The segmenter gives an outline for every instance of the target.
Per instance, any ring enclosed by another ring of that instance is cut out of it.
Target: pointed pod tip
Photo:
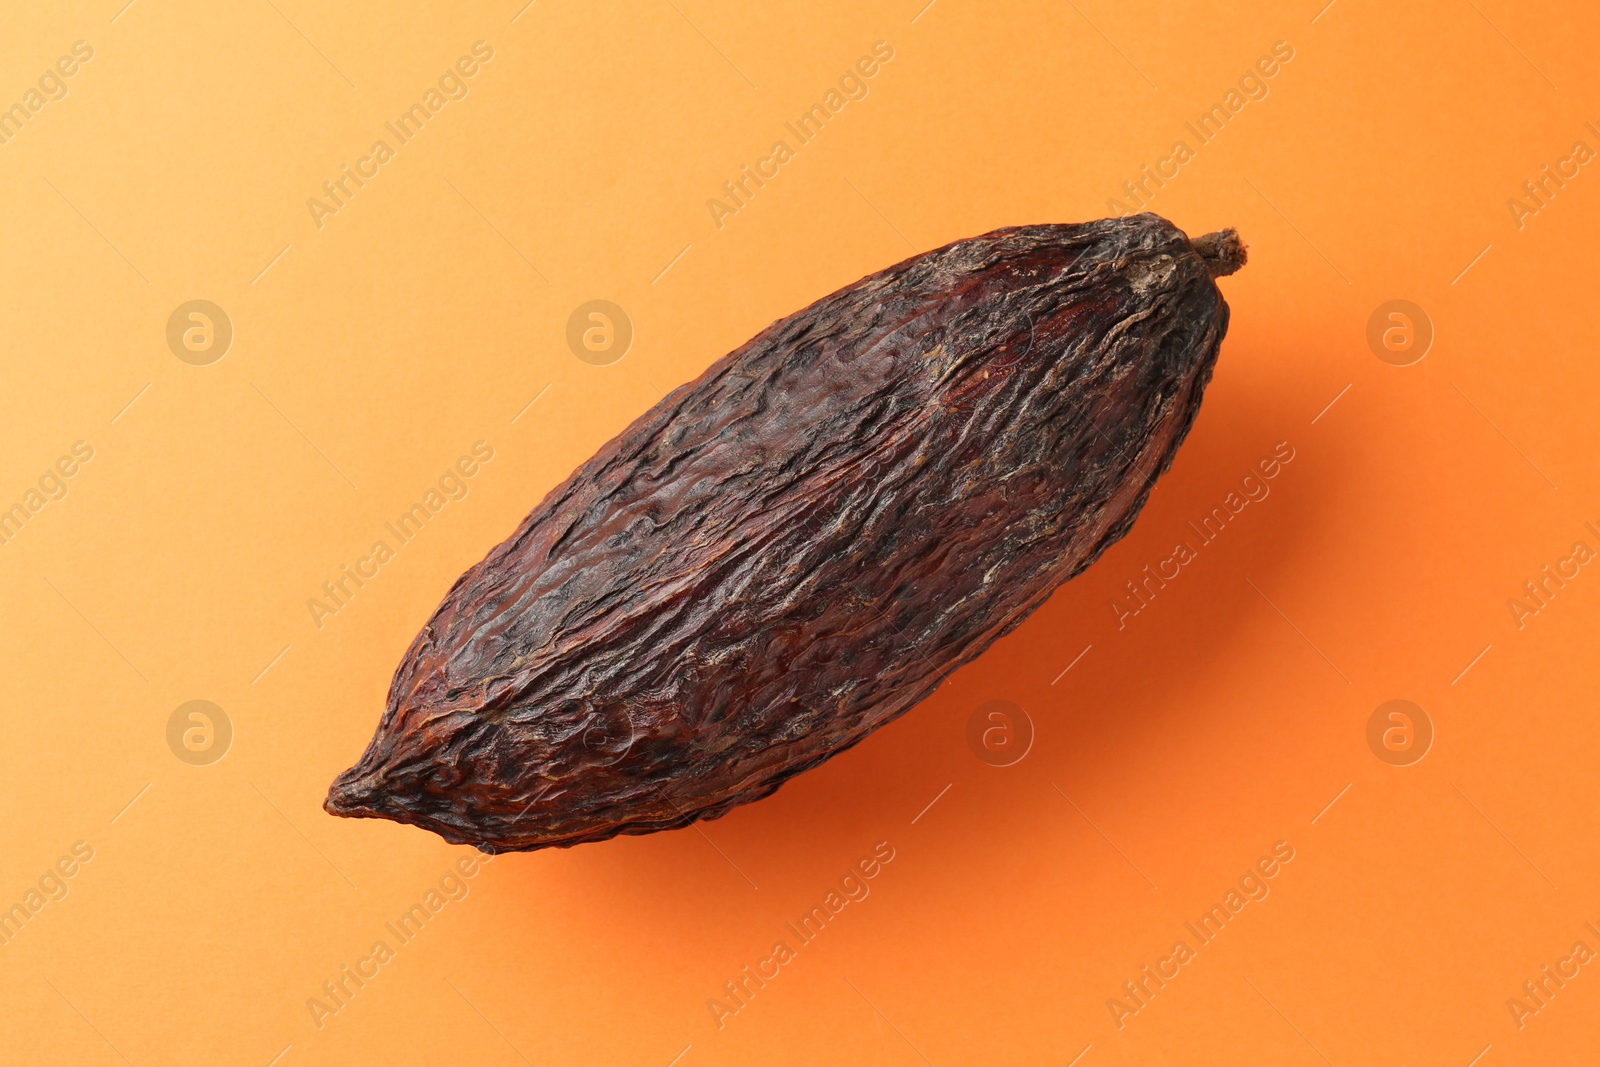
[[[379,778],[376,774],[359,775],[353,767],[339,776],[331,786],[323,807],[330,814],[345,817],[380,817],[378,805],[385,793]]]
[[[1248,247],[1234,228],[1229,228],[1192,239],[1191,246],[1205,262],[1208,270],[1213,278],[1221,277],[1233,274],[1246,264],[1248,257],[1247,251]]]

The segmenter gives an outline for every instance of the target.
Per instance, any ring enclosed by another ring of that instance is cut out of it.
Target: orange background
[[[974,4],[971,0],[743,5],[709,0],[395,5],[112,1],[13,6],[0,47],[0,105],[17,101],[80,39],[94,54],[0,151],[4,211],[0,507],[17,503],[81,439],[95,454],[0,552],[6,742],[0,749],[0,908],[20,902],[79,840],[94,854],[0,951],[6,1062],[97,1064],[713,1064],[1577,1064],[1600,1058],[1600,967],[1586,966],[1521,1027],[1506,1002],[1600,927],[1594,648],[1600,580],[1587,566],[1519,628],[1506,603],[1600,524],[1594,281],[1600,177],[1587,165],[1520,227],[1506,203],[1600,124],[1595,14],[1584,5],[1424,2]],[[369,740],[395,663],[453,579],[503,537],[551,486],[668,391],[776,318],[908,254],[1003,225],[1096,218],[1206,110],[1280,40],[1295,54],[1150,203],[1193,235],[1234,224],[1251,244],[1250,265],[1223,283],[1233,323],[1195,431],[1129,537],[914,713],[771,797],[699,828],[495,860],[319,1028],[308,1005],[469,851],[402,825],[324,815],[325,788]],[[306,604],[480,439],[495,459],[338,614],[315,625]],[[1197,559],[1119,631],[1110,600],[1285,440],[1296,457]],[[717,227],[706,204],[880,40],[895,56],[748,205]],[[320,229],[305,205],[479,39],[495,57]],[[708,1005],[881,840],[895,850],[870,887],[720,1028]],[[1280,840],[1295,851],[1268,886],[1121,1028],[1107,1005]],[[626,308],[636,337],[619,363],[590,366],[566,348],[568,314],[596,297]],[[992,699],[1025,708],[1037,737],[1020,763],[994,768],[967,746],[968,718]],[[1421,305],[1436,335],[1420,362],[1394,367],[1367,347],[1368,316],[1393,298]],[[1368,748],[1367,719],[1391,698],[1420,705],[1436,734],[1422,761],[1393,767]],[[235,336],[222,360],[196,367],[167,348],[168,316],[196,297],[224,308]],[[221,706],[235,733],[221,761],[190,766],[167,747],[168,717],[194,698]]]

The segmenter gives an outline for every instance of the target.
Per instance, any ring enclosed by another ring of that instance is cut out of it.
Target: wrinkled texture
[[[393,818],[487,850],[537,849],[682,826],[762,797],[912,708],[1125,534],[1193,422],[1227,325],[1228,309],[1212,279],[1243,264],[1243,246],[1231,230],[1191,242],[1165,219],[1143,215],[1091,223],[1008,228],[922,254],[861,280],[772,325],[646,413],[546,497],[508,539],[458,580],[398,666],[380,728],[362,759],[334,783],[325,806],[333,814]]]

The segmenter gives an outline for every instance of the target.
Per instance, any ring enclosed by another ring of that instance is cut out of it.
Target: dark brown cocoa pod
[[[530,850],[678,827],[768,795],[786,779],[835,755],[916,705],[1126,533],[1193,422],[1229,319],[1214,279],[1243,265],[1245,248],[1231,229],[1192,241],[1164,219],[1147,214],[1112,221],[1007,228],[916,256],[851,285],[774,324],[659,403],[547,495],[510,538],[458,580],[400,662],[377,733],[360,761],[336,779],[324,805],[331,814],[391,818],[488,850]]]

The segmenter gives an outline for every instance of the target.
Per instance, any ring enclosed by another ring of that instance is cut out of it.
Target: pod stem
[[[1191,247],[1204,261],[1213,278],[1231,275],[1247,263],[1247,247],[1235,229],[1229,228],[1205,235],[1191,241]]]

